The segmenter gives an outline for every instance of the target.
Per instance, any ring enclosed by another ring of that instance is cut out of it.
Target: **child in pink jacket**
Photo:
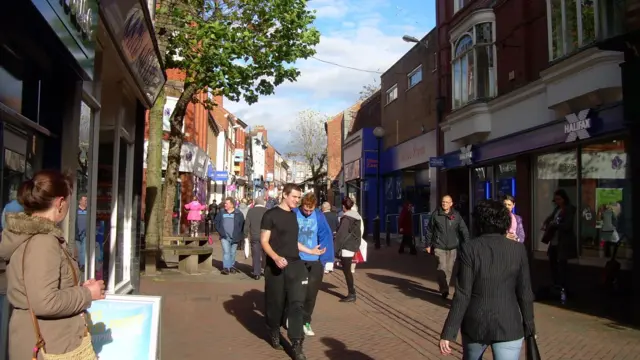
[[[202,219],[202,211],[206,209],[206,205],[201,205],[194,195],[192,202],[185,205],[185,209],[189,210],[187,217],[187,219],[190,223],[190,236],[197,236],[200,223]]]

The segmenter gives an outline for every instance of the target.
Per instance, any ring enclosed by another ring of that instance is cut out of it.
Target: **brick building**
[[[325,129],[327,134],[327,162],[328,196],[329,202],[336,206],[340,201],[340,176],[342,169],[342,134],[343,114],[341,111],[340,113],[331,118],[325,125]]]
[[[265,171],[264,178],[267,183],[267,187],[271,196],[276,196],[271,193],[275,188],[275,180],[274,176],[275,170],[275,150],[273,146],[269,143],[267,143],[267,147],[265,151],[265,167],[264,165]]]
[[[559,192],[577,209],[573,222],[576,258],[570,260],[570,288],[575,295],[568,300],[576,307],[611,316],[629,314],[624,297],[611,297],[602,289],[599,275],[611,254],[607,232],[602,230],[601,221],[615,215],[612,225],[625,240],[619,243],[618,259],[625,270],[633,269],[631,185],[628,160],[630,141],[624,106],[620,65],[624,59],[623,53],[598,49],[597,43],[620,32],[623,7],[613,6],[613,2],[601,2],[596,10],[593,2],[577,2],[509,0],[499,1],[476,0],[460,1],[437,0],[437,14],[439,38],[439,86],[442,91],[444,112],[441,161],[445,170],[446,192],[452,195],[457,207],[468,221],[473,207],[480,200],[512,195],[517,200],[516,212],[522,217],[526,235],[525,244],[531,252],[534,281],[543,285],[553,283],[547,253],[548,245],[541,243],[543,222],[554,210],[553,201]],[[616,290],[623,293],[631,287],[629,273],[624,270]],[[475,231],[472,220],[469,227]]]

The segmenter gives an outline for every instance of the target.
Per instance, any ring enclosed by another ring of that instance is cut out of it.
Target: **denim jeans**
[[[235,263],[236,253],[238,244],[233,242],[229,239],[221,239],[222,248],[223,252],[223,260],[222,258],[223,265],[223,269],[229,269],[233,267]]]
[[[496,342],[491,344],[469,343],[463,335],[463,360],[481,360],[486,349],[490,346],[492,350],[494,360],[519,360],[523,342],[523,338],[514,341]]]

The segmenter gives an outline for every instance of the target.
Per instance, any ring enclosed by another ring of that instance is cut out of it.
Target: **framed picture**
[[[91,333],[94,349],[101,360],[160,360],[160,329],[161,297],[157,296],[125,295],[107,295],[106,300],[94,301],[88,312],[87,322]]]

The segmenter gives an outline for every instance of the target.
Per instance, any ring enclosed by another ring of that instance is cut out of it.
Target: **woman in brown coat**
[[[79,347],[86,333],[84,313],[91,305],[92,300],[104,299],[104,282],[92,279],[81,285],[73,280],[79,275],[77,263],[68,252],[60,229],[58,225],[67,215],[69,208],[69,197],[72,191],[72,183],[69,178],[55,171],[41,171],[31,179],[24,182],[19,189],[18,200],[23,205],[25,212],[8,215],[0,246],[0,258],[9,261],[6,274],[8,283],[7,296],[14,309],[10,320],[9,351],[9,358],[13,360],[31,360],[36,342],[36,334],[29,309],[36,315],[47,354],[64,354]],[[42,359],[41,351],[37,359]]]

